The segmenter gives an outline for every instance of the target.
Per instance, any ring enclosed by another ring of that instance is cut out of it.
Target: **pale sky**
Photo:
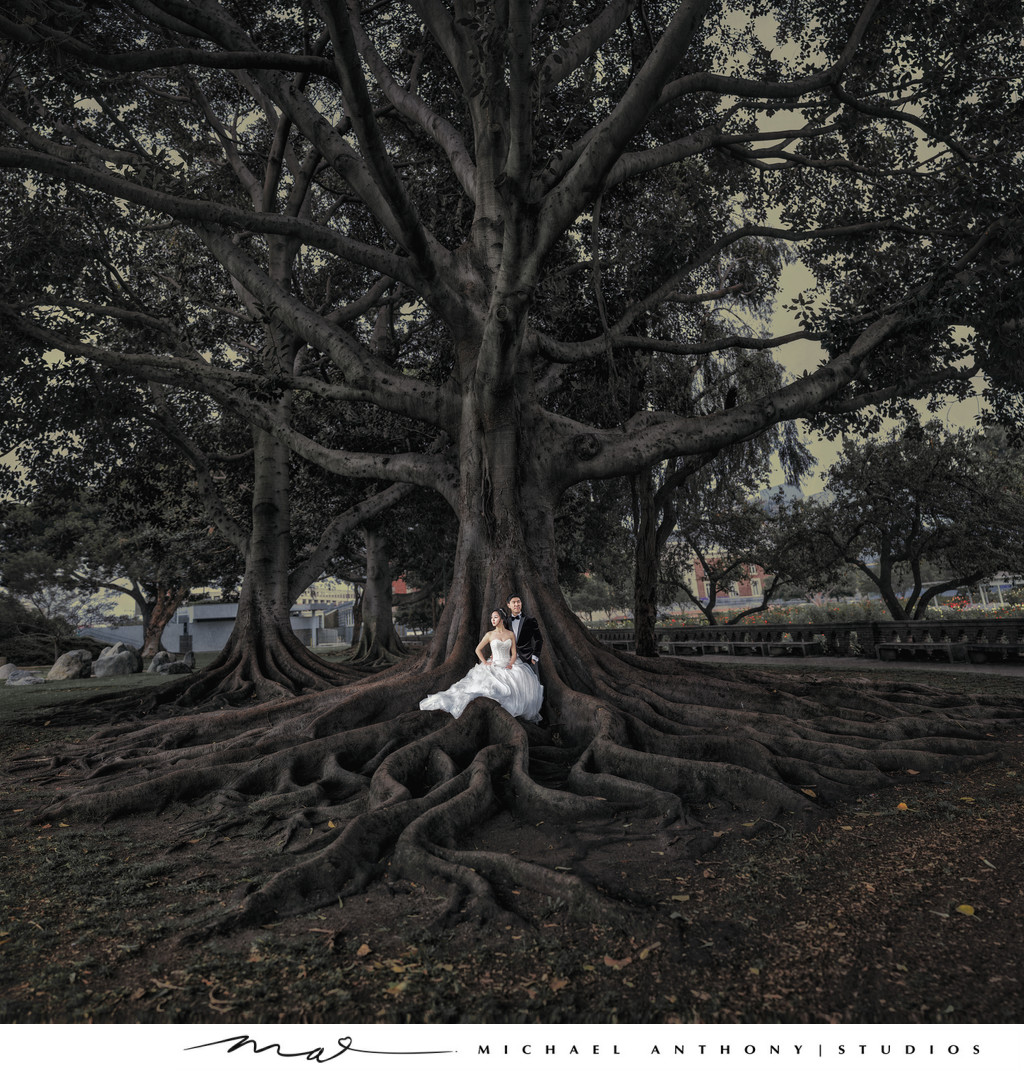
[[[831,442],[802,427],[803,440],[818,459],[818,463],[802,484],[804,495],[821,491],[820,471],[833,464],[842,448],[841,439]],[[822,359],[821,347],[813,341],[799,341],[776,349],[774,354],[793,377],[812,371]],[[981,408],[979,398],[962,401],[951,400],[945,410],[938,413],[948,427],[973,428]],[[800,263],[796,262],[785,267],[781,275],[780,293],[793,296],[814,283],[812,277]],[[798,330],[799,325],[792,311],[784,309],[779,305],[771,322],[771,331],[775,336]],[[782,483],[784,479],[781,468],[777,466],[772,479],[774,483]],[[976,378],[975,387],[979,394],[982,387],[981,378]],[[927,409],[922,405],[917,407],[924,417]]]

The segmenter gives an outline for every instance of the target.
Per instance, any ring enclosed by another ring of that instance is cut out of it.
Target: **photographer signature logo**
[[[256,1039],[246,1033],[188,1047],[183,1050],[193,1050],[226,1046],[226,1052],[230,1053],[249,1047],[254,1055],[269,1052],[281,1058],[296,1058],[323,1063],[329,1062],[349,1053],[369,1055],[423,1055],[452,1054],[453,1049],[426,1051],[386,1051],[354,1048],[352,1036],[341,1037],[336,1039],[338,1050],[328,1054],[328,1048],[318,1047],[303,1051],[291,1052],[283,1051],[280,1044],[274,1043],[259,1045]]]

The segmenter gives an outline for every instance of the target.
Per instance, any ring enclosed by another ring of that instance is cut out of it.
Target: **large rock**
[[[19,670],[17,666],[11,663],[4,663],[0,668],[0,681],[6,681],[11,674]]]
[[[54,664],[46,676],[47,681],[77,679],[90,677],[92,666],[92,655],[88,650],[80,649],[64,653]]]
[[[7,676],[7,686],[24,686],[44,684],[46,680],[31,670],[20,670],[16,669]]]
[[[93,667],[93,676],[98,677],[139,673],[142,669],[142,661],[140,653],[135,647],[123,642],[119,642],[103,649]]]
[[[157,673],[165,666],[178,660],[177,654],[166,651],[160,651],[154,655],[147,669],[147,673]]]
[[[189,673],[195,668],[195,658],[193,653],[189,652],[180,655],[164,651],[156,654],[147,669],[148,673],[165,674],[182,674]]]
[[[193,670],[193,666],[188,662],[184,660],[174,660],[176,661],[164,664],[156,670],[158,674],[172,675],[185,674],[191,674]]]
[[[93,663],[93,676],[98,678],[134,674],[140,671],[137,655],[129,652],[122,652],[106,656],[102,656]]]

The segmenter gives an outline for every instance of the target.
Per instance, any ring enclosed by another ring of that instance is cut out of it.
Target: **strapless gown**
[[[491,644],[492,664],[478,664],[463,678],[444,691],[430,695],[419,703],[419,708],[426,710],[439,709],[449,713],[457,719],[471,700],[480,697],[488,697],[497,701],[507,712],[528,722],[539,722],[544,690],[536,675],[519,660],[510,669],[506,667],[510,659],[512,641],[496,641]]]

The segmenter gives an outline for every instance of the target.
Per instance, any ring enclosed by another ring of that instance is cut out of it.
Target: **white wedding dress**
[[[519,660],[508,669],[512,641],[491,642],[492,663],[488,664],[478,663],[466,676],[444,691],[430,695],[420,702],[419,708],[425,710],[439,709],[449,713],[457,719],[471,700],[480,697],[488,697],[497,701],[508,712],[529,722],[539,722],[544,690],[536,675]]]

